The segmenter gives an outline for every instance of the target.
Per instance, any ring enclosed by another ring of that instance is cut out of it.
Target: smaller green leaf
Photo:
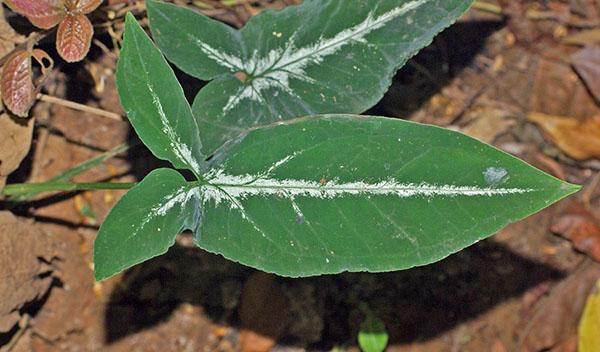
[[[113,208],[100,228],[94,244],[94,273],[96,280],[102,280],[110,277],[125,269],[166,252],[174,243],[176,235],[184,229],[195,229],[197,220],[196,190],[187,185],[185,180],[177,171],[169,169],[157,169],[152,172],[141,182],[124,195]]]
[[[242,70],[242,63],[226,65],[220,64],[219,58],[223,60],[227,58],[232,60],[236,57],[246,57],[245,43],[240,32],[221,22],[199,14],[191,16],[192,11],[186,8],[172,4],[147,0],[146,6],[154,39],[163,52],[184,71],[193,76],[205,80],[210,80],[218,76]],[[232,53],[222,58],[221,53]],[[213,54],[202,54],[206,52]]]
[[[384,351],[389,341],[389,337],[384,324],[373,312],[366,308],[365,310],[366,317],[361,326],[358,336],[359,347],[365,352],[380,352]]]
[[[154,45],[132,15],[128,13],[126,23],[123,44],[117,71],[117,85],[121,101],[131,123],[142,141],[158,158],[170,161],[175,167],[190,170],[199,176],[204,167],[204,158],[201,152],[201,144],[198,127],[182,89],[172,70],[160,52]]]

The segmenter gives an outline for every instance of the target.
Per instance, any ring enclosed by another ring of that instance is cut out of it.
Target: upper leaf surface
[[[87,54],[90,48],[93,35],[93,26],[87,16],[80,14],[75,15],[68,15],[59,24],[57,31],[56,47],[58,52],[63,59],[68,62],[76,62],[82,60]]]
[[[36,26],[43,29],[48,29],[53,27],[61,21],[66,14],[66,12],[63,0],[5,0],[4,2],[13,10],[25,16]]]
[[[211,184],[202,186],[200,192],[201,222],[197,242],[203,248],[250,266],[288,276],[303,276],[350,271],[386,271],[403,269],[436,261],[492,234],[510,222],[523,218],[574,192],[578,188],[550,176],[511,156],[463,135],[435,127],[384,118],[332,115],[254,130],[224,151],[223,162],[204,177]]]
[[[174,73],[158,49],[154,45],[132,15],[127,15],[122,51],[119,59],[117,71],[117,85],[121,102],[131,123],[144,144],[159,158],[170,161],[176,168],[189,169],[198,176],[204,165],[198,128],[182,89],[176,78]]]
[[[333,112],[361,113],[375,104],[387,89],[396,70],[420,49],[430,43],[435,34],[455,21],[471,4],[473,0],[307,0],[299,6],[290,6],[279,12],[266,11],[253,18],[238,32],[192,11],[156,1],[147,1],[151,27],[155,40],[167,57],[185,72],[204,80],[216,78],[200,91],[193,104],[194,115],[199,119],[206,154],[211,153],[224,142],[249,127],[305,115]]]
[[[79,12],[83,14],[87,14],[90,13],[100,6],[102,2],[102,0],[74,0],[77,2],[76,7]]]
[[[186,183],[184,178],[176,171],[169,169],[157,169],[152,172],[140,183],[125,194],[113,208],[101,226],[94,244],[94,275],[97,280],[103,280],[127,268],[164,253],[173,245],[177,234],[184,229],[195,229],[197,216],[197,198],[194,192]]]

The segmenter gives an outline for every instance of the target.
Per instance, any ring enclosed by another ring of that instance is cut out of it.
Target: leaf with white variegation
[[[184,229],[196,229],[198,216],[197,190],[190,186],[178,172],[170,169],[157,169],[152,172],[140,183],[123,196],[113,208],[101,226],[94,244],[94,275],[97,280],[105,279],[129,267],[166,252],[174,243],[176,235]]]
[[[225,151],[222,162],[204,177],[210,184],[200,187],[201,224],[196,239],[200,247],[253,267],[287,276],[304,276],[351,271],[386,271],[404,269],[437,261],[490,235],[509,223],[527,216],[576,191],[577,187],[554,178],[501,151],[458,133],[431,126],[384,118],[346,115],[330,115],[252,131]]]
[[[386,91],[396,70],[421,48],[429,44],[434,36],[457,19],[472,4],[472,0],[308,0],[298,6],[290,6],[279,12],[265,11],[253,18],[239,31],[189,10],[169,4],[147,0],[147,5],[151,28],[155,41],[169,59],[185,72],[200,79],[212,81],[198,93],[193,105],[194,114],[200,123],[205,155],[209,155],[224,142],[248,128],[300,116],[322,113],[360,113],[374,105]]]
[[[201,151],[201,145],[198,127],[182,89],[173,72],[158,49],[147,36],[131,14],[127,14],[124,38],[117,69],[117,85],[121,102],[131,123],[141,139],[158,158],[170,161],[175,167],[190,170],[199,176],[204,167],[204,157]]]

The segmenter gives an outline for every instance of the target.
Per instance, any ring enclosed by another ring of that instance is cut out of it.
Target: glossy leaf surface
[[[176,235],[183,230],[189,228],[195,228],[196,213],[198,208],[194,197],[182,176],[176,171],[169,169],[156,169],[141,182],[124,195],[113,208],[101,226],[94,244],[94,275],[97,280],[105,279],[129,267],[166,252],[174,243]]]
[[[128,115],[130,121],[140,138],[158,158],[170,161],[176,168],[187,169],[199,175],[204,164],[198,128],[182,89],[177,80],[174,73],[165,60],[160,52],[149,39],[132,15],[128,13],[122,49],[117,69],[117,85],[121,102]]]
[[[157,44],[169,59],[184,71],[198,78],[212,81],[198,93],[193,105],[194,114],[199,121],[205,154],[209,155],[224,142],[247,128],[301,116],[323,113],[360,113],[374,105],[387,89],[396,70],[421,48],[429,44],[434,36],[457,19],[471,4],[473,0],[306,0],[302,5],[286,7],[283,11],[265,11],[253,18],[239,32],[190,10],[157,1],[147,1],[150,24]]]
[[[386,271],[404,269],[437,261],[490,235],[509,223],[527,216],[576,191],[578,187],[560,181],[507,154],[461,134],[438,128],[394,119],[345,115],[335,115],[307,119],[299,122],[254,130],[225,150],[222,163],[204,177],[214,186],[203,186],[201,192],[202,223],[196,238],[200,247],[253,267],[287,276],[305,276],[346,271]]]

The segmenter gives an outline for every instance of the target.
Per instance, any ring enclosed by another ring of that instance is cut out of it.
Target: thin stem
[[[482,1],[475,1],[472,6],[472,8],[482,11],[491,13],[499,15],[503,15],[502,9],[500,6],[486,2]]]
[[[121,121],[123,120],[122,116],[116,113],[92,107],[82,104],[77,103],[56,97],[51,96],[39,93],[37,97],[39,100],[50,103],[64,106],[72,109],[90,113],[100,116],[116,120]]]
[[[136,185],[136,183],[116,183],[110,182],[88,183],[55,182],[54,182],[45,182],[41,183],[30,183],[10,184],[5,187],[0,194],[4,196],[17,196],[33,192],[37,193],[44,192],[67,191],[103,190],[114,190],[129,189]]]

